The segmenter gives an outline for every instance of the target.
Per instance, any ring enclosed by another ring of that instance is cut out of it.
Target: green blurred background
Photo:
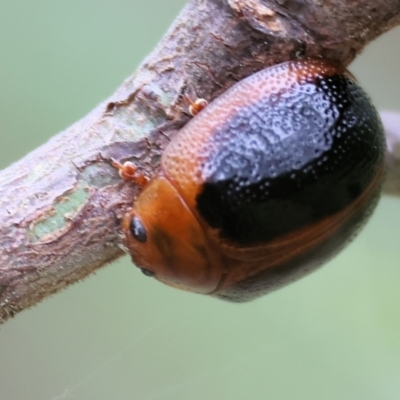
[[[102,269],[98,273],[24,312],[0,328],[0,400],[94,399],[99,400],[149,399],[198,400],[208,399],[225,400],[292,400],[387,400],[400,398],[400,200],[384,198],[368,226],[351,246],[327,266],[306,279],[252,303],[236,305],[171,289],[145,277],[125,258]],[[153,48],[184,4],[184,0],[144,1],[117,0],[102,3],[92,0],[22,1],[1,1],[0,8],[0,130],[1,134],[0,165],[5,167],[84,115],[110,94]],[[351,68],[380,109],[400,110],[399,48],[400,32],[398,28],[385,35],[368,47]]]

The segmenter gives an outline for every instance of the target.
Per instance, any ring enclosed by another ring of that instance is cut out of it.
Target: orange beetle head
[[[122,225],[126,238],[126,242],[134,263],[148,276],[152,276],[168,285],[200,293],[209,294],[216,290],[223,274],[215,252],[205,236],[203,231],[194,215],[183,201],[176,190],[166,178],[158,176],[149,183],[140,194],[135,202],[131,211],[124,217]]]

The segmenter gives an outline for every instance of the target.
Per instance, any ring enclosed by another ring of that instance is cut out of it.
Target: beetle
[[[237,83],[195,115],[177,134],[163,152],[160,168],[149,182],[130,161],[122,165],[114,162],[123,177],[144,186],[121,224],[133,262],[147,275],[171,286],[236,302],[252,300],[295,280],[314,270],[342,249],[360,230],[372,212],[378,200],[384,169],[385,138],[383,128],[377,112],[367,95],[348,71],[336,62],[324,60],[302,60],[282,63],[260,71]]]

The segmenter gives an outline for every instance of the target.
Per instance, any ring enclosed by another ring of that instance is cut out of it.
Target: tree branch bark
[[[0,173],[0,186],[2,190],[0,200],[0,322],[70,284],[83,278],[98,268],[122,255],[119,219],[131,205],[138,188],[121,180],[114,168],[110,166],[110,159],[132,160],[149,175],[158,167],[161,152],[176,131],[188,121],[187,105],[182,94],[186,93],[212,100],[237,81],[260,69],[291,59],[323,57],[339,61],[346,65],[371,41],[400,22],[400,2],[396,0],[327,0],[191,0],[160,43],[135,72],[113,95],[84,118],[21,160]]]
[[[382,111],[380,114],[385,128],[387,144],[386,161],[387,172],[383,186],[383,193],[394,196],[400,196],[400,113],[386,111]]]

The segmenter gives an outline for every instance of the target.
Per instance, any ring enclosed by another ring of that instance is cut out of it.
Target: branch
[[[385,128],[387,141],[387,145],[386,162],[387,172],[383,188],[384,193],[389,195],[400,196],[400,114],[394,112],[384,111],[380,113]]]
[[[138,188],[119,179],[117,172],[110,165],[110,159],[124,160],[131,159],[150,175],[157,167],[163,149],[174,132],[186,123],[188,119],[183,93],[212,100],[237,81],[250,74],[265,67],[291,59],[313,57],[335,59],[347,66],[367,44],[381,34],[400,22],[400,2],[393,0],[330,0],[322,2],[315,0],[286,1],[282,0],[191,0],[160,43],[133,75],[123,83],[113,96],[95,109],[86,117],[1,173],[0,220],[0,322],[49,295],[84,277],[122,254],[119,219],[130,206]]]

